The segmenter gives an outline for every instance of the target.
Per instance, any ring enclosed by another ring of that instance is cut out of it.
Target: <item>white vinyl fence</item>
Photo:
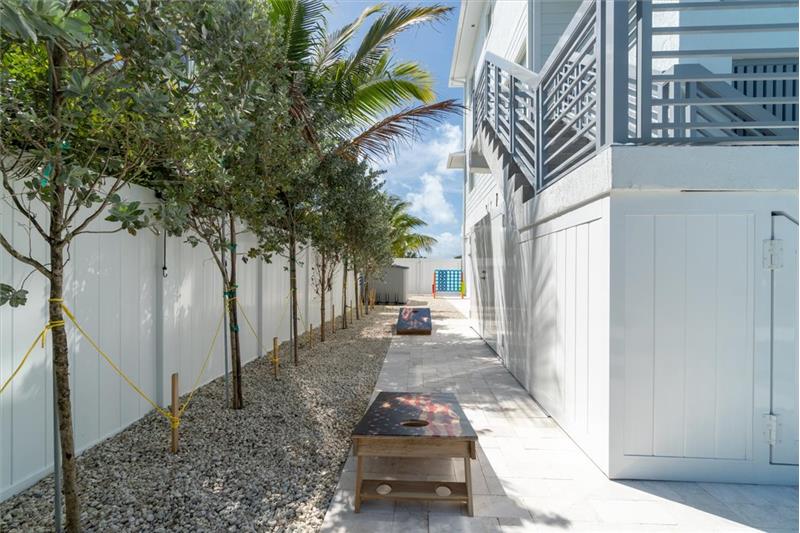
[[[408,294],[431,294],[434,271],[438,269],[461,269],[462,263],[461,259],[410,258],[395,258],[393,264],[409,268],[407,283],[408,283],[407,290]]]
[[[180,238],[164,238],[144,230],[134,238],[125,233],[81,235],[72,244],[66,275],[64,300],[86,330],[132,380],[163,407],[169,401],[170,374],[180,373],[181,395],[189,392],[207,353],[223,309],[222,279],[206,246],[191,247]],[[46,349],[37,346],[20,373],[0,397],[0,502],[29,486],[52,470],[53,446],[51,341],[48,335]],[[136,394],[68,323],[70,367],[76,447],[80,452],[123,429],[150,411],[150,405]],[[285,341],[289,336],[287,260],[277,255],[270,264],[260,260],[237,263],[238,299],[266,349],[271,349],[274,335]],[[0,308],[0,383],[8,378],[47,320],[48,282],[36,272],[24,285],[29,292],[27,305],[13,309],[6,305]],[[313,250],[305,249],[299,256],[298,279],[299,308],[304,321],[319,327],[319,302],[312,285]],[[3,203],[0,209],[0,230],[17,244],[28,248],[29,236],[22,219]],[[0,249],[0,281],[18,286],[31,270]],[[201,383],[206,383],[224,374],[223,335],[221,331]],[[259,357],[259,343],[240,313],[240,329],[243,363]],[[325,298],[329,320],[331,299],[339,316],[341,312],[341,270],[334,277],[333,297]],[[158,200],[146,189],[134,188],[124,196],[152,207]],[[30,243],[34,257],[45,259],[45,245],[32,234]],[[93,230],[114,229],[113,225],[98,218]],[[244,253],[252,239],[241,235],[239,249]],[[349,301],[352,297],[352,273],[348,274]],[[166,252],[167,277],[161,276]]]

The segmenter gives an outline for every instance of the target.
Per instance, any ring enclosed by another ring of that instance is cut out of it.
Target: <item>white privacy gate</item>
[[[772,355],[772,375],[771,404],[774,430],[771,442],[771,464],[798,464],[798,226],[797,221],[783,214],[774,213],[772,217],[773,238],[764,245],[770,248],[765,255],[769,262],[768,266],[772,271],[772,329],[771,333]]]
[[[480,314],[480,321],[481,337],[497,352],[497,336],[496,317],[495,296],[494,291],[495,287],[493,267],[494,262],[491,226],[491,218],[487,215],[475,225],[474,232],[476,260],[476,282],[478,290],[476,292],[479,298],[478,307]]]

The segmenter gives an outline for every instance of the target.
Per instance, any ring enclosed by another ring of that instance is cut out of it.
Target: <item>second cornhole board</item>
[[[410,307],[405,307],[400,310],[396,326],[396,331],[398,335],[409,334],[413,334],[430,335],[432,330],[432,325],[430,309],[423,307],[412,308]]]

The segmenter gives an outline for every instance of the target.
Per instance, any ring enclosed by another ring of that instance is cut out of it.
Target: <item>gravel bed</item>
[[[224,380],[220,378],[198,389],[182,421],[179,454],[168,453],[169,426],[161,416],[152,412],[126,429],[82,454],[78,460],[83,526],[87,531],[318,531],[350,448],[349,433],[365,410],[390,343],[397,308],[377,306],[371,314],[320,344],[317,337],[311,349],[301,345],[299,367],[289,365],[288,342],[281,346],[285,366],[278,382],[271,377],[271,366],[264,357],[247,364],[243,372],[244,410],[224,409]],[[52,508],[53,479],[50,475],[27,490],[0,504],[0,532],[53,530]]]

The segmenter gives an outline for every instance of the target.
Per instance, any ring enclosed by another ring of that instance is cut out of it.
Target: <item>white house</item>
[[[462,0],[449,83],[465,88],[464,152],[451,154],[450,167],[465,168],[464,264],[478,331],[532,395],[608,477],[796,484],[798,479],[798,204],[797,3],[788,1],[706,0],[653,1],[545,0],[477,2]]]

